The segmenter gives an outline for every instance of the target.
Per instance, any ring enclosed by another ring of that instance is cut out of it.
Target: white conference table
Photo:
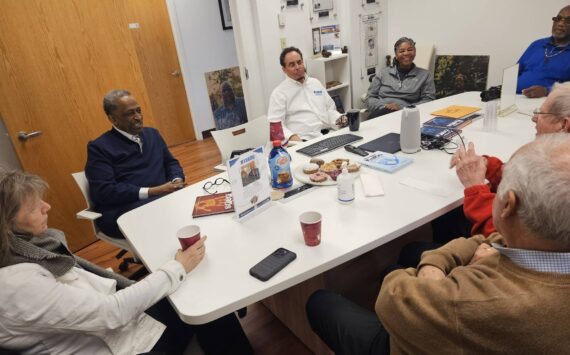
[[[191,215],[196,197],[205,193],[201,186],[212,177],[129,212],[119,218],[118,224],[149,271],[153,271],[172,258],[179,247],[176,232],[180,227],[190,224],[199,224],[203,235],[208,235],[206,256],[170,299],[183,321],[192,324],[202,324],[273,295],[359,256],[427,223],[462,204],[463,188],[453,170],[448,168],[450,155],[437,150],[408,155],[415,160],[411,165],[391,174],[363,167],[364,171],[378,174],[385,192],[385,196],[365,198],[359,178],[355,181],[356,199],[352,205],[341,205],[336,201],[337,186],[317,187],[286,203],[277,201],[267,210],[242,223],[236,221],[231,213],[194,219]],[[535,129],[530,116],[516,113],[504,118],[499,117],[497,132],[484,132],[482,119],[466,127],[463,132],[466,142],[475,142],[477,153],[494,155],[506,161],[518,147],[534,139]],[[297,259],[267,282],[259,281],[248,274],[250,268],[280,246],[297,253]],[[361,123],[360,131],[354,133],[365,138],[358,145],[390,132],[399,132],[401,112],[397,112]],[[298,221],[299,214],[310,210],[319,211],[323,216],[321,245],[315,247],[305,246]],[[422,122],[429,120],[433,111],[452,105],[482,106],[478,92],[469,92],[419,105]],[[447,193],[447,197],[402,185],[400,181],[409,177],[435,185]],[[543,99],[529,99],[519,96],[517,102],[518,108],[529,112],[541,105]],[[294,151],[310,143],[304,143],[288,149],[293,159],[293,168],[308,162],[309,158]],[[319,156],[326,161],[344,157],[352,159],[359,157],[341,149]],[[331,134],[346,133],[346,129]]]

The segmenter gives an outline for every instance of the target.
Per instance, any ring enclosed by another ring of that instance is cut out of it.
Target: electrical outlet
[[[280,38],[280,41],[281,49],[283,49],[287,47],[287,39],[285,37],[281,37],[283,38]]]

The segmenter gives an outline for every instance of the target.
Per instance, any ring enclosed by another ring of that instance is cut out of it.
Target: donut
[[[324,160],[317,158],[313,158],[310,161],[310,163],[312,163],[316,164],[320,167],[321,166],[325,163]]]
[[[332,163],[327,163],[323,164],[320,168],[320,170],[326,173],[328,173],[339,169],[337,168],[336,164]]]
[[[310,180],[317,183],[326,181],[327,179],[327,174],[326,174],[322,172],[315,172],[317,173],[310,174],[309,177]]]
[[[317,164],[313,163],[308,163],[310,164],[305,164],[303,167],[303,172],[306,174],[313,174],[319,171],[319,167]]]
[[[359,171],[360,167],[360,165],[356,163],[352,163],[347,166],[347,169],[349,173],[354,173]]]
[[[347,164],[349,163],[349,159],[342,159],[338,158],[340,159],[336,159],[331,162],[334,163],[338,169],[340,169],[343,163],[346,162]]]

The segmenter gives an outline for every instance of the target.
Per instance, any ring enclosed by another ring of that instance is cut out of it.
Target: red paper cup
[[[177,238],[178,238],[182,248],[184,250],[196,243],[201,238],[200,233],[200,227],[196,225],[188,225],[178,230],[177,234]]]
[[[321,240],[321,227],[322,215],[318,212],[312,211],[301,213],[299,218],[304,238],[305,244],[309,246],[316,246],[320,244]]]

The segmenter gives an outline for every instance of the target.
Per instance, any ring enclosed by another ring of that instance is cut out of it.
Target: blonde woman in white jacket
[[[61,231],[48,228],[48,212],[51,206],[41,198],[48,185],[39,177],[20,172],[0,172],[0,347],[26,354],[137,354],[152,351],[168,354],[182,353],[196,332],[203,351],[210,354],[252,353],[250,345],[234,314],[229,315],[202,326],[191,326],[182,322],[164,298],[175,290],[185,279],[186,275],[198,265],[205,255],[205,237],[185,251],[178,250],[173,261],[167,262],[162,268],[136,283],[104,270],[72,255],[65,246],[65,237]]]

